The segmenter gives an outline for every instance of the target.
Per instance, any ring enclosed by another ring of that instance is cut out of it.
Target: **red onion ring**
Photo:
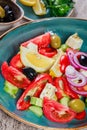
[[[69,65],[68,65],[65,70],[65,73],[66,77],[71,78],[69,79],[73,78],[76,78],[77,77],[75,68],[73,66]]]
[[[83,52],[78,52],[75,54],[74,55],[73,59],[76,65],[81,69],[87,70],[87,67],[81,65],[79,62],[77,57],[80,55],[83,55],[87,57],[87,54]]]
[[[78,94],[83,96],[87,96],[87,92],[85,91],[81,91],[77,90],[74,86],[70,85],[70,87],[72,90],[73,91]]]
[[[78,72],[77,75],[79,76],[77,77],[80,81],[80,78],[82,82],[78,83],[76,83],[72,80],[76,80],[76,78],[72,79],[71,79],[67,77],[68,82],[72,85],[76,87],[84,87],[82,86],[86,85],[87,81],[85,76],[84,76]]]
[[[66,67],[65,74],[69,83],[74,86],[77,87],[84,87],[82,86],[86,85],[87,81],[86,77],[75,69],[73,66],[70,65]],[[81,82],[77,83],[74,82],[74,80],[79,81],[81,80]]]
[[[74,55],[74,52],[71,50],[70,49],[67,53],[69,60],[72,66],[73,66],[77,69],[79,69],[79,66],[76,64],[75,63],[73,59]]]

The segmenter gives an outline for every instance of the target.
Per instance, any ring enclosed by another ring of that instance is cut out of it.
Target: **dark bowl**
[[[14,20],[10,22],[0,22],[0,31],[7,30],[8,29],[12,26],[23,18],[24,14],[24,13],[23,9],[14,2],[10,0],[0,0],[0,5],[2,6],[9,5],[9,7],[11,7],[15,17],[15,20]]]

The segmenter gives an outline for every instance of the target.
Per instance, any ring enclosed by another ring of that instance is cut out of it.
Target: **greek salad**
[[[20,111],[26,111],[24,110],[32,111],[36,116],[40,117],[44,116],[49,120],[53,122],[62,123],[67,123],[73,120],[74,119],[78,120],[82,120],[85,119],[86,115],[87,99],[87,54],[83,52],[79,51],[83,43],[83,39],[76,33],[68,37],[68,38],[65,42],[65,44],[63,44],[61,38],[58,34],[51,32],[47,32],[43,34],[28,40],[23,43],[20,44],[20,48],[18,53],[14,56],[12,58],[8,64],[7,61],[3,61],[1,68],[2,76],[3,76],[5,80],[4,85],[4,91],[9,94],[10,94],[11,98],[17,98],[16,96],[20,89],[24,90],[23,91],[22,96],[21,94],[19,98],[17,101],[16,108]]]

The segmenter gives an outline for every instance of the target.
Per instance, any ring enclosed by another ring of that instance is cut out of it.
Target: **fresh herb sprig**
[[[55,17],[60,16],[65,16],[74,6],[74,2],[71,0],[44,0],[44,2],[46,6],[47,9],[49,9],[50,15]]]

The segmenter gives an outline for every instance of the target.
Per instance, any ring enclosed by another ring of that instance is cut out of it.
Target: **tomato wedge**
[[[39,49],[39,53],[48,57],[52,57],[57,54],[57,50],[50,47],[44,47],[46,48],[41,48]]]
[[[84,111],[76,114],[75,119],[80,120],[84,119],[86,116],[86,111],[84,109]]]
[[[52,83],[52,79],[50,75],[45,73],[43,74],[41,74],[37,76],[37,78],[33,81],[31,83],[28,87],[23,93],[21,97],[19,99],[17,103],[17,109],[20,110],[27,110],[29,108],[30,104],[30,100],[29,97],[26,101],[25,99],[30,96],[32,95],[29,95],[29,92],[35,88],[36,88],[36,90],[34,94],[33,95],[33,96],[38,97],[46,83],[47,82],[48,82]]]
[[[71,97],[72,98],[76,99],[79,98],[78,94],[77,94],[73,91],[72,90],[70,87],[70,86],[65,77],[61,76],[63,77],[58,77],[54,78],[54,85],[56,86],[57,90],[56,94],[59,100],[60,99],[65,95],[63,94],[65,94]]]
[[[51,41],[51,37],[49,32],[46,33],[41,35],[40,35],[32,39],[25,42],[20,45],[25,46],[26,46],[31,42],[32,42],[37,45],[38,45],[39,48],[43,47],[47,47],[50,43]]]
[[[66,106],[63,105],[53,100],[49,100],[49,99],[45,97],[44,99],[43,106],[43,110],[44,114],[47,118],[48,119],[54,122],[65,123],[70,122],[73,118],[74,120],[74,118],[76,114],[76,113]]]
[[[19,70],[22,71],[22,69],[24,66],[21,61],[19,52],[18,54],[17,54],[11,59],[10,64],[10,65]]]
[[[6,78],[4,79],[8,81],[19,88],[21,88],[26,89],[29,85],[31,81],[27,79],[27,77],[25,75],[15,68],[11,66],[8,66],[7,62],[4,62],[1,67],[3,77]]]

